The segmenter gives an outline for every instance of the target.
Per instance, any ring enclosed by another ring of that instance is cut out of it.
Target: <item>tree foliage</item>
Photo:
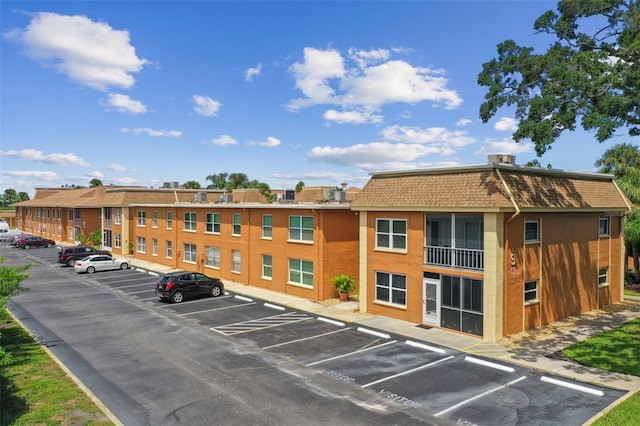
[[[247,188],[258,189],[261,194],[266,197],[268,201],[275,201],[276,195],[272,193],[268,184],[257,180],[249,180],[248,176],[244,173],[228,173],[219,173],[206,176],[206,181],[211,181],[212,183],[206,187],[209,189],[223,189],[231,193],[235,189],[240,189]]]
[[[183,188],[186,189],[201,189],[201,186],[199,182],[195,181],[187,181],[183,184]]]
[[[92,188],[96,187],[103,186],[103,182],[99,179],[97,178],[93,178],[89,183],[89,187]]]
[[[625,129],[631,137],[640,135],[640,26],[640,4],[638,0],[561,0],[557,6],[557,12],[547,11],[534,22],[536,32],[554,35],[556,40],[544,54],[535,54],[533,48],[518,46],[514,40],[506,40],[497,46],[498,57],[484,64],[478,79],[478,84],[489,87],[480,110],[480,117],[486,124],[503,106],[513,107],[520,124],[512,137],[518,142],[529,138],[534,143],[538,155],[542,155],[565,130],[575,130],[577,124],[587,131],[593,131],[597,140],[602,142],[612,137],[619,129]]]
[[[21,267],[5,266],[0,266],[0,307],[4,307],[9,298],[20,293],[28,291],[28,288],[22,287],[21,283],[28,278],[28,275],[24,273],[33,265],[27,264]],[[0,263],[4,263],[4,258],[0,256]]]

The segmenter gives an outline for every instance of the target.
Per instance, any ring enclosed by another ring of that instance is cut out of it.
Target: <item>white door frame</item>
[[[427,278],[423,278],[423,323],[436,326],[440,326],[440,307],[441,303],[440,290],[441,284],[439,279]],[[433,309],[433,304],[435,301],[435,313],[433,310],[427,311],[428,307]]]

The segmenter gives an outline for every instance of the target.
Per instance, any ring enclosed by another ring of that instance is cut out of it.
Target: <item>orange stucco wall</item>
[[[505,221],[506,237],[504,313],[503,328],[505,335],[514,334],[524,330],[549,324],[566,317],[621,301],[621,217],[610,217],[610,236],[599,237],[599,213],[542,213],[538,214],[523,214]],[[539,220],[540,242],[524,244],[524,220]],[[524,305],[524,281],[538,280],[538,301]],[[598,287],[598,272],[601,267],[608,267],[609,286]],[[515,254],[516,266],[512,266],[509,259],[511,253]]]

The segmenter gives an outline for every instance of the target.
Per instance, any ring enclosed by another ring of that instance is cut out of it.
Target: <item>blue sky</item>
[[[273,189],[292,189],[299,180],[310,186],[364,186],[372,171],[484,163],[488,154],[515,154],[519,165],[537,158],[531,143],[514,144],[511,137],[515,124],[512,111],[502,110],[489,123],[483,124],[477,115],[486,90],[476,83],[483,64],[496,56],[496,45],[508,38],[542,53],[553,39],[534,33],[533,22],[547,10],[556,8],[556,1],[352,1],[348,2],[86,1],[1,1],[1,104],[0,187],[34,194],[34,188],[86,185],[95,177],[105,184],[157,187],[167,182],[195,180],[206,188],[208,174],[239,172],[269,184]],[[593,171],[593,162],[618,140],[599,144],[591,134],[579,131],[563,135],[539,161],[564,170]]]

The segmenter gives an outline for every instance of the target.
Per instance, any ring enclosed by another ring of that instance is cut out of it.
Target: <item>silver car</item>
[[[124,270],[130,268],[130,261],[127,259],[115,258],[105,255],[91,255],[75,262],[74,267],[75,272],[80,273],[93,273],[97,271],[113,270],[120,269]]]

